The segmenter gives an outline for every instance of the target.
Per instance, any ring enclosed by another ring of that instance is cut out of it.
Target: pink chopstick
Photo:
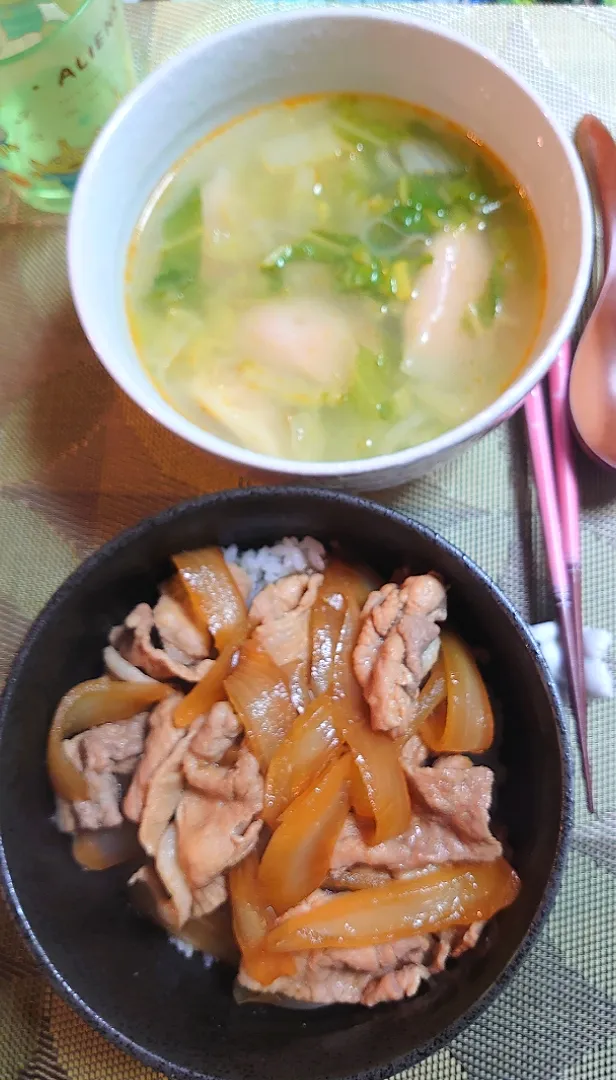
[[[581,563],[580,536],[579,497],[573,458],[573,446],[569,421],[568,391],[571,360],[571,346],[567,341],[560,351],[548,374],[549,395],[551,411],[556,476],[564,554],[568,568],[576,567],[579,571]]]
[[[548,380],[556,477],[564,555],[570,582],[571,600],[576,632],[580,684],[585,714],[587,707],[584,668],[583,619],[581,583],[581,543],[579,493],[574,464],[573,445],[569,419],[568,389],[572,356],[570,343],[566,342],[549,371]]]
[[[569,580],[561,538],[561,525],[547,421],[542,386],[538,384],[526,398],[524,403],[528,433],[540,511],[543,527],[550,575],[557,602],[565,603],[570,601],[570,591]]]
[[[575,474],[573,468],[571,441],[568,437],[568,420],[562,386],[566,384],[564,366],[568,370],[570,353],[560,354],[556,362],[559,366],[558,376],[552,377],[559,393],[554,395],[558,441],[554,435],[559,479],[560,505],[557,490],[542,386],[535,387],[525,400],[525,414],[549,569],[562,631],[563,647],[581,755],[588,809],[594,814],[591,771],[587,743],[587,707],[584,681],[581,630],[578,635],[568,563],[579,569],[580,548],[579,539],[579,504]]]

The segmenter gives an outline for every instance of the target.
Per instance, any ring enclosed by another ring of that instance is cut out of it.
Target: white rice
[[[323,545],[313,537],[306,536],[301,540],[295,537],[287,537],[275,545],[263,547],[257,550],[251,549],[240,552],[236,544],[224,549],[224,555],[227,562],[238,564],[250,575],[253,585],[250,601],[266,585],[294,573],[323,571],[326,563],[326,554]]]

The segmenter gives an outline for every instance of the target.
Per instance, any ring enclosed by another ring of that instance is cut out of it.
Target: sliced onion
[[[266,935],[275,923],[275,915],[265,903],[258,874],[259,866],[257,853],[253,850],[244,860],[232,868],[229,874],[229,885],[232,908],[233,930],[242,955],[243,967],[248,975],[262,985],[268,985],[282,975],[294,975],[296,968],[293,957],[271,954],[264,946]]]
[[[70,802],[87,800],[89,796],[88,781],[66,755],[63,744],[65,739],[105,723],[130,719],[172,693],[171,687],[155,682],[117,682],[105,676],[76,685],[63,697],[56,711],[49,733],[47,747],[47,765],[50,781],[56,794]]]
[[[488,863],[465,863],[443,866],[410,880],[398,880],[382,886],[337,895],[308,910],[292,914],[278,923],[268,935],[267,946],[274,951],[293,952],[326,948],[362,947],[382,944],[424,933],[438,933],[453,926],[465,926],[477,921],[484,921],[514,902],[520,889],[519,877],[503,857]]]
[[[382,732],[374,731],[366,718],[356,718],[355,708],[347,709],[347,702],[341,700],[332,718],[340,737],[350,749],[365,790],[362,794],[356,771],[353,776],[353,785],[350,796],[357,811],[364,817],[369,806],[369,815],[374,824],[374,828],[368,840],[370,846],[382,843],[406,832],[411,825],[411,804],[405,775],[400,763],[398,749],[390,737]]]
[[[447,697],[447,688],[442,655],[440,651],[437,660],[425,684],[419,694],[417,709],[414,721],[414,731],[418,729],[423,723]]]
[[[310,633],[311,651],[310,676],[312,693],[316,695],[327,693],[332,680],[336,651],[346,607],[346,600],[328,566],[310,614]]]
[[[287,683],[291,700],[298,713],[303,713],[308,706],[311,699],[309,683],[309,677],[308,662],[302,659],[280,666]]]
[[[209,631],[213,635],[217,649],[221,651],[230,644],[237,645],[245,638],[247,627],[247,614],[245,602],[230,571],[220,548],[210,547],[182,553],[172,557],[187,593],[195,622],[200,629]]]
[[[368,828],[374,833],[373,822],[374,818],[373,807],[360,770],[355,760],[351,769],[349,791],[349,796],[351,808],[354,814],[368,824]]]
[[[346,754],[336,760],[315,783],[288,806],[264,853],[259,870],[259,878],[266,901],[279,915],[288,910],[321,886],[329,871],[333,850],[349,810],[348,786],[351,757]]]
[[[251,751],[256,757],[263,772],[267,770],[272,757],[297,717],[297,711],[292,703],[287,683],[281,670],[267,652],[253,640],[248,640],[241,649],[237,665],[227,678],[224,685],[228,698],[244,729],[247,743]]]
[[[352,706],[359,717],[364,715],[366,707],[362,692],[353,670],[352,657],[359,631],[360,621],[360,604],[355,597],[349,597],[337,645],[335,658],[332,684],[335,697],[339,699],[347,699],[350,707]]]
[[[203,677],[179,703],[174,712],[174,725],[179,728],[189,727],[198,717],[207,715],[214,704],[225,699],[226,695],[224,684],[231,671],[236,660],[238,651],[232,643],[223,648],[219,655]]]
[[[374,586],[375,577],[364,568],[351,566],[337,559],[331,559],[326,569],[324,578],[311,611],[310,627],[311,647],[311,683],[314,694],[326,693],[339,677],[346,683],[346,672],[351,670],[352,635],[358,633],[359,607],[363,605]]]
[[[265,821],[273,827],[288,805],[309,786],[330,762],[341,743],[332,721],[333,704],[328,695],[322,695],[309,705],[305,712],[296,719],[289,733],[277,749],[270,763],[267,774],[263,815]]]
[[[467,644],[450,631],[443,631],[441,648],[447,688],[446,706],[442,704],[425,720],[419,734],[433,753],[481,753],[491,746],[494,734],[494,718],[487,690],[472,653]]]

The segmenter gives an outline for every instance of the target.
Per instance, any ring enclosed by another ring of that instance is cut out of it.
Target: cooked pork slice
[[[186,732],[175,727],[173,717],[176,706],[181,699],[180,695],[172,694],[160,702],[150,713],[149,731],[145,740],[142,756],[138,764],[123,803],[123,810],[126,817],[135,822],[140,821],[147,792],[153,773],[170,754],[179,741],[185,736]]]
[[[238,975],[240,985],[256,993],[271,995],[277,995],[297,1001],[326,1005],[335,1003],[352,1004],[361,1004],[363,992],[372,978],[369,973],[352,971],[347,969],[339,970],[322,964],[316,953],[296,954],[297,973],[291,976],[287,975],[279,977],[266,986],[260,984],[246,973],[241,964]]]
[[[446,619],[446,596],[444,587],[435,576],[428,574],[416,577],[408,577],[400,587],[390,582],[369,595],[363,610],[358,640],[353,653],[353,667],[371,711],[372,726],[377,730],[389,731],[395,737],[404,735],[410,728],[415,714],[420,684],[437,659],[439,648],[439,623]]]
[[[123,819],[120,807],[121,788],[117,777],[111,772],[98,772],[84,768],[81,746],[86,732],[64,741],[64,751],[69,759],[83,774],[87,782],[90,796],[88,800],[64,804],[60,812],[63,824],[68,825],[72,814],[73,828],[65,831],[74,831],[79,828],[93,830],[118,826],[122,824]]]
[[[214,704],[204,723],[191,744],[191,750],[193,754],[207,762],[220,762],[224,756],[241,734],[241,726],[229,702],[222,701]]]
[[[434,950],[429,962],[429,969],[432,974],[443,971],[449,958],[457,958],[465,952],[475,947],[485,926],[485,922],[476,922],[467,927],[459,927],[444,931],[434,937]]]
[[[178,828],[180,860],[193,890],[204,888],[219,874],[237,864],[252,850],[257,841],[262,823],[259,819],[247,824],[245,816],[235,803],[223,803],[212,800],[194,791],[186,791],[183,796],[177,809],[176,819]]]
[[[413,735],[404,742],[400,751],[400,761],[405,772],[409,775],[417,769],[424,766],[429,754],[428,748],[418,735]]]
[[[468,928],[459,928],[456,933],[452,947],[452,956],[455,958],[472,949],[476,946],[480,939],[486,923],[479,921],[471,924]]]
[[[154,632],[156,628],[154,613],[148,603],[140,603],[129,613],[122,626],[114,627],[109,636],[109,643],[126,660],[157,680],[179,679],[190,682],[198,682],[205,674],[214,661],[207,658],[187,663],[176,660],[163,648],[159,648],[154,642]]]
[[[407,964],[422,964],[432,947],[430,936],[421,935],[413,937],[401,939],[388,944],[358,948],[324,950],[333,966],[347,967],[352,970],[381,975],[385,972]]]
[[[501,844],[491,835],[489,819],[494,776],[491,770],[485,766],[476,766],[464,755],[438,758],[432,767],[416,768],[407,773],[411,789],[411,796],[418,795],[425,807],[434,817],[443,821],[464,841],[484,845],[493,852],[490,858],[496,858],[502,854]]]
[[[280,618],[263,624],[257,627],[253,633],[253,638],[271,657],[278,666],[282,668],[300,663],[307,664],[309,649],[309,631],[310,611],[298,609]]]
[[[88,800],[70,803],[58,798],[56,804],[56,821],[60,831],[70,833],[79,828],[92,830],[119,826],[124,821],[120,807],[121,787],[118,775],[128,776],[133,772],[143,748],[147,714],[143,713],[128,720],[103,724],[64,741],[64,752],[86,779],[90,795]]]
[[[434,946],[432,955],[427,962],[429,967],[430,973],[435,974],[443,971],[450,956],[452,951],[452,946],[457,930],[444,930],[440,935],[436,935],[434,939]]]
[[[193,903],[191,915],[195,918],[199,918],[208,915],[213,911],[219,908],[226,902],[228,895],[225,876],[222,874],[215,878],[206,886],[193,892]]]
[[[135,763],[143,751],[148,714],[144,712],[129,720],[103,724],[88,731],[77,737],[79,741],[80,753],[85,769],[100,772],[112,772],[129,776],[133,772]]]
[[[267,585],[257,594],[251,606],[249,614],[250,622],[255,625],[280,618],[300,607],[303,609],[312,606],[319,587],[323,579],[322,575],[302,573],[295,573]]]
[[[174,924],[180,929],[192,914],[193,899],[191,890],[179,864],[177,854],[177,834],[175,824],[171,822],[163,832],[156,854],[155,861],[156,871],[174,906],[176,917]]]
[[[256,597],[250,609],[250,620],[256,627],[252,635],[280,667],[308,661],[310,612],[323,579],[323,575],[302,573],[290,575],[266,586]]]
[[[355,822],[350,817],[342,830],[332,856],[332,870],[363,864],[387,869],[395,876],[400,876],[407,872],[447,862],[476,861],[493,861],[501,852],[500,844],[493,838],[485,843],[464,841],[445,823],[432,818],[416,819],[410,829],[402,836],[372,847],[366,845]]]
[[[459,861],[490,861],[502,855],[501,843],[490,833],[489,816],[493,778],[491,771],[483,766],[474,766],[467,760],[442,758],[431,768],[417,768],[410,772],[413,819],[410,829],[400,836],[381,844],[371,847],[366,844],[354,819],[350,816],[345,823],[334,849],[331,866],[332,871],[364,864],[385,869],[396,875],[426,866]]]
[[[111,773],[99,773],[87,770],[84,774],[87,780],[90,794],[90,800],[74,802],[71,806],[75,821],[75,827],[90,830],[115,827],[122,824],[123,819],[120,807],[121,789],[117,778]]]
[[[127,817],[140,823],[139,834],[140,842],[148,854],[155,855],[164,831],[173,818],[185,788],[185,765],[198,779],[202,770],[219,770],[221,776],[227,777],[228,794],[221,797],[238,800],[238,806],[255,805],[255,810],[246,823],[262,809],[263,781],[258,774],[255,793],[252,773],[257,763],[247,750],[239,752],[237,765],[233,769],[226,769],[207,761],[193,752],[193,742],[197,740],[196,747],[210,752],[225,751],[230,744],[230,737],[236,738],[238,729],[236,720],[229,706],[214,706],[208,717],[198,717],[187,730],[176,729],[173,722],[173,715],[179,696],[174,695],[159,704],[152,715],[151,726],[144,753],[124,802],[124,812]]]
[[[170,659],[184,665],[190,666],[210,656],[212,641],[209,633],[204,634],[193,622],[187,609],[177,598],[169,587],[163,585],[159,599],[153,610],[153,620],[164,650]]]
[[[198,719],[176,744],[171,752],[154,771],[149,781],[140,818],[139,841],[146,852],[151,856],[155,855],[166,827],[173,818],[182,796],[184,788],[183,760],[191,741],[191,731],[200,723]]]
[[[428,979],[430,972],[425,967],[419,964],[410,964],[389,972],[379,978],[373,979],[365,989],[362,998],[362,1004],[371,1007],[383,1002],[397,1001],[407,997],[413,997],[418,991],[423,980]]]
[[[226,801],[243,801],[254,817],[262,810],[264,785],[256,759],[246,747],[242,746],[239,750],[237,760],[233,766],[228,766],[207,762],[199,758],[192,752],[192,748],[186,753],[183,764],[184,772],[189,785],[211,798]]]
[[[256,844],[262,823],[259,817],[263,804],[263,782],[256,760],[245,747],[241,747],[235,766],[225,767],[201,762],[193,755],[188,755],[184,763],[186,778],[191,785],[201,790],[185,790],[177,809],[178,846],[180,862],[193,890],[205,887],[216,877],[245,857]]]

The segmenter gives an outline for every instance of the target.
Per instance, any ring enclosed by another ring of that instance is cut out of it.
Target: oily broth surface
[[[134,234],[127,267],[127,309],[132,334],[143,365],[160,393],[187,418],[220,436],[265,453],[308,460],[336,460],[371,456],[417,444],[463,422],[495,399],[513,379],[536,337],[544,302],[544,257],[539,231],[529,205],[499,161],[450,123],[407,104],[382,98],[357,98],[360,129],[344,113],[341,136],[337,98],[325,96],[273,105],[241,118],[205,139],[176,164],[151,197]],[[460,224],[433,210],[430,236],[411,234],[400,253],[376,255],[385,267],[384,284],[360,286],[328,258],[292,257],[281,267],[262,264],[286,246],[301,247],[310,236],[357,238],[360,248],[351,255],[364,275],[363,259],[376,257],[370,246],[399,195],[408,195],[384,154],[397,161],[398,143],[376,146],[361,140],[361,123],[383,143],[389,129],[409,132],[409,142],[430,148],[457,172],[479,177],[476,195],[499,210]],[[462,228],[487,238],[492,266],[504,262],[504,285],[491,320],[463,319],[446,354],[407,372],[401,372],[403,327],[425,267],[418,267],[417,251],[433,252],[438,236]],[[247,355],[239,327],[253,306],[298,301],[325,306],[348,325],[361,359],[333,388],[317,386],[302,373],[282,371]],[[175,255],[181,267],[188,252],[193,265],[199,247],[197,280],[186,285],[185,274],[176,295]],[[221,413],[209,408],[211,398],[232,380],[234,388]],[[390,267],[406,260],[407,271],[399,293]],[[201,192],[199,206],[190,208],[194,192]],[[168,264],[173,288],[166,291]],[[180,223],[168,240],[175,217]]]

